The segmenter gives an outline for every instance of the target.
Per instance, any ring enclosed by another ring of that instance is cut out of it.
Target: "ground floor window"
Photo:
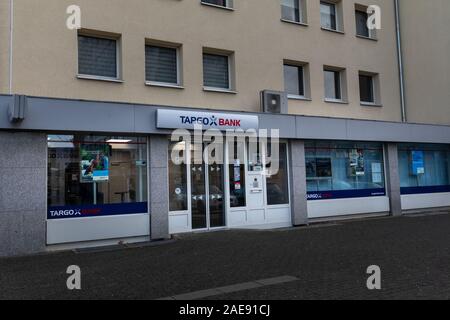
[[[267,157],[271,160],[268,165],[267,172],[269,173],[266,180],[267,190],[267,201],[268,205],[276,205],[289,204],[289,189],[288,184],[289,180],[288,175],[287,150],[287,143],[280,143],[278,151],[272,150],[272,144],[268,142],[267,149]],[[270,170],[274,163],[277,163],[278,170],[273,174],[270,174],[271,170]]]
[[[145,138],[83,135],[48,135],[48,219],[70,218],[140,213],[147,213],[147,150]]]
[[[338,142],[334,141],[310,141],[305,143],[306,159],[306,167],[308,200],[314,200],[340,198],[346,198],[380,196],[385,196],[385,183],[384,164],[383,147],[381,143]]]
[[[169,146],[168,161],[169,183],[169,209],[171,212],[184,211],[188,210],[188,176],[186,148],[186,142],[183,141],[179,142],[170,142]]]
[[[412,144],[399,144],[399,165],[401,189],[402,194],[426,193],[441,192],[450,192],[450,145]]]

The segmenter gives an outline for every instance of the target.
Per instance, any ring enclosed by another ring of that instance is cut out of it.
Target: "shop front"
[[[0,95],[0,112],[4,115],[17,104],[25,104],[27,112],[22,122],[12,122],[0,116],[0,156],[4,159],[0,193],[0,218],[2,226],[12,226],[1,233],[0,256],[34,253],[52,250],[144,241],[169,239],[172,234],[221,229],[246,228],[265,229],[306,225],[319,219],[371,214],[388,214],[399,216],[410,210],[450,207],[450,127],[441,126],[325,118],[283,114],[232,112],[162,106]]]
[[[201,230],[208,230],[224,228],[269,228],[291,226],[291,217],[289,195],[288,153],[288,144],[282,141],[278,146],[279,156],[272,155],[272,143],[257,143],[258,147],[252,150],[248,140],[236,138],[223,144],[219,157],[210,150],[211,146],[206,143],[197,144],[192,141],[171,142],[169,149],[169,229],[171,234]],[[193,155],[198,151],[205,156],[203,161],[196,163]],[[270,165],[275,162],[279,163],[277,172],[271,175]],[[175,157],[175,161],[171,160],[171,155]],[[267,158],[271,158],[270,164]]]
[[[98,240],[139,238],[144,239],[150,236],[150,225],[147,200],[147,139],[138,137],[119,137],[92,135],[65,135],[48,135],[48,178],[47,223],[47,244],[52,245],[66,243],[74,243]]]
[[[409,210],[429,208],[450,207],[450,146],[438,144],[399,144],[398,150],[399,156],[399,163],[402,210]]]
[[[267,136],[267,130],[259,131],[259,117],[254,115],[183,111],[160,109],[157,114],[157,128],[176,130],[171,136],[168,153],[169,197],[169,233],[173,234],[201,230],[210,230],[224,228],[269,228],[292,225],[290,208],[288,146],[287,142]]]
[[[308,218],[320,218],[371,213],[386,213],[390,211],[389,199],[386,192],[385,177],[385,168],[383,144],[379,143],[342,141],[309,141],[305,143],[308,214]]]

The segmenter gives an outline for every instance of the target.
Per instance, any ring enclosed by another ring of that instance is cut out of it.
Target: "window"
[[[370,38],[370,32],[368,27],[367,26],[368,16],[367,12],[359,10],[355,10],[356,24],[356,34],[359,36]]]
[[[204,87],[218,89],[231,90],[230,69],[229,60],[229,56],[216,54],[204,53],[203,56],[203,65],[204,83]]]
[[[305,96],[304,75],[304,70],[303,66],[299,66],[284,64],[284,76],[285,90],[288,95],[303,97]]]
[[[204,4],[217,6],[227,8],[232,8],[233,6],[233,0],[201,0],[201,3]]]
[[[282,19],[285,20],[295,22],[299,22],[297,23],[303,22],[300,6],[301,2],[304,2],[301,0],[282,0],[281,5],[282,15]]]
[[[450,145],[428,144],[399,144],[399,161],[400,181],[402,194],[445,192],[450,192]]]
[[[146,139],[133,137],[119,137],[84,135],[48,135],[48,201],[49,211],[70,210],[72,206],[89,216],[97,216],[121,214],[147,213],[147,162]]]
[[[82,76],[90,76],[115,79],[119,78],[118,65],[118,40],[114,39],[89,36],[78,34],[78,73]]]
[[[328,100],[335,100],[339,101],[344,99],[342,99],[341,76],[341,71],[326,69],[324,70],[325,86],[325,99]]]
[[[179,73],[178,58],[178,48],[165,47],[150,45],[146,45],[146,81],[153,83],[157,83],[173,85],[180,85]]]
[[[279,143],[279,148],[278,152],[272,151],[272,145],[270,140],[267,145],[268,148],[267,157],[270,157],[271,162],[268,166],[268,170],[270,173],[270,168],[276,160],[278,163],[278,171],[274,174],[269,175],[266,180],[267,186],[267,201],[268,205],[278,205],[289,204],[288,170],[287,157],[287,143]]]
[[[336,142],[328,141],[311,141],[306,143],[305,147],[306,155],[306,167],[308,199],[312,200],[328,198],[351,197],[363,197],[384,195],[385,182],[384,171],[384,166],[383,147],[381,143]]]
[[[360,94],[360,98],[361,102],[371,103],[375,103],[374,90],[374,84],[373,77],[369,75],[365,75],[361,74],[359,76]]]
[[[320,5],[321,17],[321,24],[323,28],[333,30],[338,30],[337,25],[337,11],[336,4],[332,3],[326,2],[321,1]]]
[[[372,30],[368,29],[368,24],[369,14],[367,13],[368,9],[368,7],[364,5],[356,4],[355,5],[355,9],[356,31],[356,36],[359,37],[376,40],[377,33],[376,29]]]

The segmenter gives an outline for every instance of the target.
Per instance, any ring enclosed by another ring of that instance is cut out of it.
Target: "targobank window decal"
[[[59,219],[80,218],[84,218],[119,215],[139,214],[148,213],[148,206],[147,202],[139,202],[137,203],[107,204],[101,205],[91,205],[69,206],[57,206],[48,208],[47,219],[52,220]]]

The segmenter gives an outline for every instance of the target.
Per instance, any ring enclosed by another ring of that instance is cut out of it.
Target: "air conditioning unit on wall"
[[[288,114],[288,103],[287,94],[284,92],[268,90],[261,91],[261,104],[263,113],[284,114]]]

